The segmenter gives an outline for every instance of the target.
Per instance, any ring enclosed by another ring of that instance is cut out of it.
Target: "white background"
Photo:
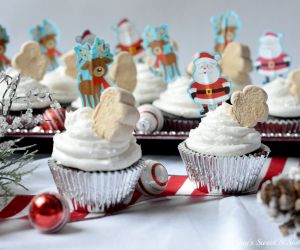
[[[115,34],[111,27],[121,18],[127,17],[133,21],[141,32],[147,24],[158,25],[167,22],[170,26],[170,34],[179,44],[180,65],[182,69],[188,63],[195,52],[201,50],[211,51],[213,47],[213,30],[209,20],[211,16],[221,14],[228,10],[234,10],[241,16],[242,26],[238,41],[250,46],[254,59],[256,55],[259,37],[267,30],[271,30],[275,32],[282,32],[285,36],[283,41],[285,50],[293,58],[292,69],[300,66],[300,34],[298,26],[300,22],[300,1],[296,0],[253,0],[249,1],[239,0],[205,0],[153,0],[149,1],[141,0],[105,0],[17,0],[1,0],[1,11],[0,24],[6,27],[11,39],[8,49],[8,55],[12,56],[16,53],[23,42],[30,39],[29,28],[41,22],[45,18],[50,18],[55,22],[60,31],[59,46],[64,52],[74,47],[74,37],[87,28],[114,45],[116,41]],[[257,82],[259,78],[254,75],[253,80]]]

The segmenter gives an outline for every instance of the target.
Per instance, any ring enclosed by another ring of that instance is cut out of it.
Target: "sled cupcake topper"
[[[112,85],[106,77],[108,69],[108,65],[113,61],[113,55],[111,54],[109,45],[103,40],[97,37],[96,37],[94,41],[93,46],[87,43],[84,45],[77,45],[74,49],[77,55],[78,83],[79,91],[83,106],[88,106],[94,108],[96,107],[100,100],[101,92]]]
[[[164,81],[168,83],[175,80],[180,74],[177,63],[177,56],[174,48],[170,40],[168,30],[168,25],[162,25],[158,27],[147,26],[144,31],[143,36],[143,46],[150,54],[153,58],[153,62],[150,66],[150,70],[156,75],[162,75]]]
[[[279,77],[283,77],[289,70],[291,59],[287,54],[283,52],[283,47],[281,42],[283,35],[281,34],[268,31],[264,33],[264,34],[260,39],[258,53],[258,57],[255,62],[255,67],[259,74],[263,76],[265,79],[264,83],[267,83],[272,80],[279,76]]]
[[[59,66],[58,58],[62,55],[60,51],[58,51],[56,47],[57,45],[57,39],[58,33],[57,29],[53,23],[50,20],[44,19],[41,25],[38,25],[30,30],[30,33],[34,41],[38,42],[41,46],[43,52],[48,57],[50,62],[49,66],[48,71],[51,71],[55,69]]]
[[[6,70],[5,69],[6,67],[10,65],[10,61],[5,55],[6,50],[6,46],[9,41],[9,37],[7,33],[5,28],[0,25],[0,71]]]
[[[230,42],[234,41],[237,35],[241,25],[240,19],[237,13],[233,11],[229,11],[223,15],[219,16],[214,16],[211,18],[211,22],[213,26],[215,35],[215,51],[220,53],[224,53],[223,52],[225,48]]]
[[[133,22],[132,22],[126,18],[122,18],[113,28],[116,33],[118,42],[118,43],[116,47],[116,53],[117,53],[121,51],[129,52],[134,58],[138,60],[142,58],[144,55],[144,49],[142,45],[143,41],[139,32],[136,28]]]
[[[219,64],[219,60],[221,59],[221,55],[218,53],[200,52],[193,62],[194,68],[192,75],[192,81],[189,87],[188,91],[195,103],[201,105],[201,114],[204,114],[210,110],[214,110],[218,106],[230,98],[231,90],[231,83],[225,78],[221,76],[221,70]]]

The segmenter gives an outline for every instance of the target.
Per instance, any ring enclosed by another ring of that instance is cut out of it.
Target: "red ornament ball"
[[[31,202],[29,209],[29,218],[32,225],[37,229],[42,232],[47,233],[51,233],[56,232],[62,229],[68,221],[70,214],[69,207],[67,203],[63,197],[58,194],[52,193],[44,193],[39,195],[35,196]]]
[[[43,114],[43,117],[45,121],[40,125],[41,128],[45,130],[60,130],[60,131],[64,130],[65,114],[66,112],[64,108],[60,108],[56,109],[52,108],[48,108]]]

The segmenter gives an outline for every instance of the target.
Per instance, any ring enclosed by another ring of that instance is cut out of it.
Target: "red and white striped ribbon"
[[[122,205],[116,208],[112,211],[101,214],[91,213],[84,210],[71,212],[70,222],[85,220],[95,218],[103,217],[120,210],[124,209],[128,206],[131,206],[149,200],[171,196],[205,196],[210,195],[205,188],[201,189],[197,189],[187,176],[179,176],[173,175],[169,177],[167,186],[163,192],[159,196],[153,197],[147,197],[136,191],[127,203],[126,205]],[[257,181],[250,193],[254,193],[258,191],[264,181],[268,180],[279,174],[288,172],[290,168],[299,164],[299,159],[291,158],[270,158],[263,168]],[[9,198],[4,206],[0,207],[0,220],[9,219],[27,219],[28,209],[30,203],[34,196],[35,195],[17,195],[17,196]],[[0,198],[0,204],[4,202],[4,198]],[[220,198],[221,197],[227,194],[219,194]]]

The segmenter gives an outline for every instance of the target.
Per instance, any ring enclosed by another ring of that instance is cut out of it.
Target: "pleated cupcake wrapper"
[[[178,147],[182,159],[185,165],[190,180],[195,183],[198,189],[204,189],[210,193],[240,193],[250,189],[255,183],[257,179],[265,161],[270,153],[270,149],[266,146],[262,144],[261,150],[261,154],[257,155],[253,155],[251,154],[243,156],[221,157],[207,155],[195,152],[189,149],[183,141]]]
[[[53,159],[49,159],[48,163],[58,190],[61,195],[65,198],[73,210],[80,210],[85,209],[89,212],[104,212],[120,204],[131,195],[135,188],[136,184],[145,165],[144,161],[140,160],[130,167],[123,170],[111,171],[96,171],[92,172],[79,170],[66,167],[60,165]]]
[[[165,117],[164,115],[164,125],[162,130],[165,131],[174,131],[178,132],[183,131],[185,132],[195,128],[198,127],[200,120],[201,119],[197,120],[181,119]]]
[[[255,127],[259,132],[269,134],[289,134],[300,133],[300,119],[287,119],[285,120],[281,119],[271,118],[266,121],[267,122],[258,123],[256,127]]]

